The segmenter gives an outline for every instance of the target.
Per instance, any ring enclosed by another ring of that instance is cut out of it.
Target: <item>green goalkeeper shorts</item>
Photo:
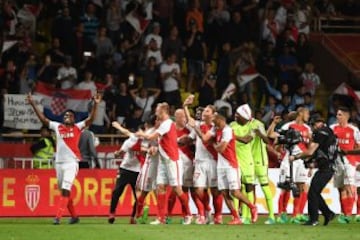
[[[268,176],[268,166],[264,166],[263,165],[259,166],[255,166],[255,175],[258,180],[260,185],[265,185],[269,183]]]

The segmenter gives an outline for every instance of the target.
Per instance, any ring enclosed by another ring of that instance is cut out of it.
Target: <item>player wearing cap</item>
[[[226,117],[220,113],[216,113],[214,119],[215,130],[214,134],[215,138],[214,148],[218,153],[218,162],[217,166],[218,180],[218,188],[224,196],[225,201],[230,211],[232,216],[232,220],[227,224],[233,225],[242,224],[237,211],[234,206],[233,197],[236,198],[244,204],[245,204],[250,208],[251,214],[251,221],[256,223],[257,219],[257,207],[244,195],[240,192],[241,185],[239,173],[239,165],[236,156],[235,143],[236,139],[233,130],[226,123]]]
[[[335,172],[334,179],[334,184],[339,190],[341,210],[343,214],[339,216],[338,221],[341,223],[349,223],[351,219],[352,212],[353,206],[355,199],[355,185],[356,165],[359,157],[355,155],[346,155],[342,158],[344,163],[337,164],[337,168]],[[359,148],[360,144],[360,133],[358,128],[353,125],[349,123],[350,115],[350,110],[344,107],[340,107],[337,112],[337,123],[330,126],[334,132],[338,139],[338,144],[340,149],[344,151],[351,150]]]
[[[242,192],[250,201],[250,202],[254,203],[255,177],[255,173],[254,162],[252,154],[252,142],[253,138],[251,121],[250,121],[252,117],[250,108],[248,104],[245,104],[238,107],[235,114],[235,120],[230,125],[234,133],[236,140],[236,155],[239,165],[241,173]],[[242,219],[244,224],[250,224],[250,209],[246,205],[242,204]]]

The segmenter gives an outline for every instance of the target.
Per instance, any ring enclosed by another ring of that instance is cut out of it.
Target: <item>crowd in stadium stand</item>
[[[149,114],[156,102],[165,101],[171,105],[173,110],[180,106],[182,100],[187,93],[195,93],[200,106],[212,104],[217,100],[219,105],[232,108],[244,103],[249,103],[256,113],[255,117],[269,124],[274,114],[282,114],[295,110],[300,105],[308,107],[312,112],[316,112],[314,101],[321,80],[316,73],[316,63],[312,62],[313,50],[309,40],[312,18],[320,14],[355,16],[359,11],[359,4],[352,0],[343,1],[340,5],[333,4],[331,0],[317,0],[312,4],[305,0],[123,0],[108,0],[78,1],[64,0],[40,1],[2,1],[2,10],[0,14],[0,22],[3,35],[2,42],[15,39],[18,43],[1,54],[0,79],[1,96],[6,93],[17,93],[24,94],[30,92],[38,81],[64,89],[88,89],[94,92],[101,90],[104,95],[104,102],[100,105],[99,115],[92,129],[95,133],[110,133],[110,121],[117,120],[130,129],[136,129]],[[220,99],[224,91],[232,81],[237,85],[237,91],[227,99]],[[239,85],[243,76],[251,75],[260,74],[257,78],[244,85]],[[2,112],[0,126],[2,126],[4,110]],[[354,116],[359,115],[355,110]]]

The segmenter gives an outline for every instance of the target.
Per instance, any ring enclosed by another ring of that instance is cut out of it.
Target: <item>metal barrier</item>
[[[313,22],[313,30],[316,32],[325,32],[331,30],[336,30],[336,32],[346,33],[350,31],[350,32],[355,30],[360,33],[360,17],[338,16],[320,16],[316,18],[315,18]]]
[[[5,169],[3,168],[12,169],[34,169],[34,160],[33,158],[25,157],[12,157],[14,158],[6,157],[0,157],[0,169]],[[98,154],[98,159],[100,163],[100,167],[103,169],[117,169],[121,163],[122,159],[120,158],[115,158],[113,153],[106,153],[102,152]],[[52,159],[51,159],[40,161],[38,159],[35,161],[40,162],[40,167],[42,164],[46,165],[46,168],[39,168],[43,169],[47,169],[53,168],[54,164],[54,160]],[[91,164],[90,168],[94,168],[94,163],[91,163]]]

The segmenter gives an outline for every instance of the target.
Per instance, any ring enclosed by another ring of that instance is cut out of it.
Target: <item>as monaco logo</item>
[[[39,181],[39,177],[37,175],[31,174],[32,175],[28,175],[25,180],[27,184],[26,186],[25,184],[25,197],[26,203],[30,210],[33,211],[35,210],[39,202],[40,198],[40,185],[38,185]]]

